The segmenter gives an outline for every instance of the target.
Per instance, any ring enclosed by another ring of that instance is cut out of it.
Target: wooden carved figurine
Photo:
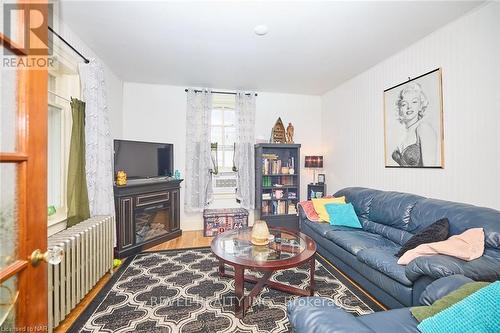
[[[272,143],[286,143],[286,138],[285,129],[281,119],[282,118],[278,118],[272,130]]]
[[[292,123],[289,123],[286,130],[286,139],[287,143],[291,144],[294,143],[293,136],[294,138],[294,125],[293,127]]]

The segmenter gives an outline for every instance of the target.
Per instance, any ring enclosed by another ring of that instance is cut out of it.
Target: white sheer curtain
[[[89,203],[91,216],[100,215],[115,215],[113,188],[113,184],[112,141],[110,131],[103,68],[101,64],[92,59],[89,64],[79,63],[79,71],[81,83],[82,98],[86,105],[85,110],[86,166],[86,176],[88,189]]]
[[[211,133],[212,93],[209,89],[202,92],[196,92],[192,89],[188,89],[187,96],[186,131],[186,160],[185,199],[184,204],[186,212],[198,212],[203,210],[207,204],[213,200],[212,179],[210,171],[213,168],[211,160],[210,147]]]
[[[236,127],[236,131],[235,164],[237,168],[238,180],[236,198],[240,200],[242,208],[253,209],[255,205],[255,165],[254,154],[255,132],[255,118],[256,102],[255,93],[250,93],[238,92],[236,96],[235,113],[236,119],[235,123]]]

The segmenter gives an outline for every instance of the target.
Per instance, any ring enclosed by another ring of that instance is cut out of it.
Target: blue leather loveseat
[[[346,201],[352,203],[364,229],[356,229],[332,226],[326,223],[311,222],[305,215],[303,210],[299,208],[299,223],[301,231],[310,236],[316,241],[318,253],[324,257],[345,273],[378,300],[390,308],[397,308],[420,305],[420,296],[428,285],[439,278],[451,275],[461,274],[474,280],[485,281],[500,280],[500,211],[488,208],[427,198],[411,194],[383,191],[365,188],[354,187],[340,190],[334,196],[346,196]],[[483,256],[475,260],[468,262],[448,256],[440,255],[416,258],[406,266],[397,265],[398,258],[394,256],[405,242],[414,234],[438,220],[445,217],[449,219],[451,235],[459,234],[470,228],[483,227],[485,235],[485,250]]]
[[[345,311],[326,299],[318,297],[302,297],[290,302],[287,307],[288,316],[295,333],[420,333],[417,327],[419,323],[412,315],[409,308],[403,308],[369,314],[357,317]],[[462,275],[454,275],[441,278],[431,283],[422,294],[420,301],[423,305],[429,305],[465,284],[474,281]]]

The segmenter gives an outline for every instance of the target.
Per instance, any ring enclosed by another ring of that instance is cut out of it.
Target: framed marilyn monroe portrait
[[[437,69],[385,90],[384,95],[384,128],[385,150],[385,166],[403,168],[444,168],[444,135],[443,124],[442,79],[441,69]]]

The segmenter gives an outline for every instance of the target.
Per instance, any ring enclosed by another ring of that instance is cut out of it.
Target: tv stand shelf
[[[115,249],[115,257],[120,258],[126,257],[142,251],[155,245],[180,236],[183,232],[180,228],[180,184],[183,180],[168,179],[145,179],[144,181],[136,180],[124,186],[114,186],[116,217],[116,229],[117,245]]]
[[[154,177],[154,178],[134,179],[128,179],[127,181],[127,185],[124,187],[129,187],[138,186],[164,182],[177,181],[179,181],[171,177]],[[117,187],[123,187],[125,186],[116,186],[116,184],[114,185]]]

